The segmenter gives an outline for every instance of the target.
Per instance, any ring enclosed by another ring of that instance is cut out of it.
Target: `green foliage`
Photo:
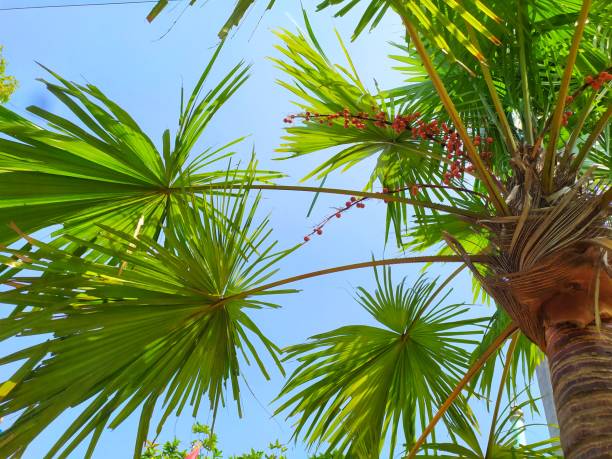
[[[161,446],[153,441],[145,441],[144,450],[140,459],[183,459],[189,454],[190,450],[184,450],[180,449],[181,441],[175,437],[172,441],[167,441]],[[222,459],[222,452],[217,447],[218,441],[217,436],[208,425],[204,425],[197,422],[192,426],[192,432],[198,436],[191,442],[191,448],[198,447],[210,454],[203,456],[203,459]]]
[[[160,445],[150,441],[146,441],[144,451],[140,459],[183,459],[191,450],[180,450],[181,441],[176,438],[174,440],[165,442],[160,449]],[[195,423],[192,429],[193,433],[200,435],[192,442],[192,447],[199,444],[204,452],[203,459],[223,459],[223,452],[218,449],[218,440],[217,436],[208,425],[203,425],[199,423]],[[269,443],[266,451],[251,449],[250,451],[239,455],[232,455],[227,459],[287,459],[287,454],[288,448],[277,440]],[[308,459],[344,459],[344,456],[337,452],[310,455]]]
[[[248,364],[253,358],[265,377],[269,375],[253,343],[254,337],[282,372],[277,348],[261,331],[248,315],[249,310],[276,306],[263,298],[293,291],[267,288],[262,284],[275,272],[272,266],[290,251],[274,252],[266,219],[256,224],[255,215],[259,198],[251,199],[245,193],[236,198],[228,194],[212,195],[208,200],[193,197],[190,204],[178,205],[165,230],[163,246],[147,236],[136,237],[104,225],[103,244],[97,244],[66,235],[66,239],[99,254],[100,258],[122,260],[128,264],[125,268],[88,260],[48,244],[28,238],[34,249],[27,252],[4,248],[0,262],[14,265],[17,258],[30,271],[44,272],[44,276],[34,277],[24,273],[8,278],[7,282],[21,287],[0,293],[0,302],[17,307],[9,317],[2,319],[2,339],[15,335],[40,337],[41,342],[4,357],[0,365],[27,359],[21,369],[3,386],[4,396],[0,404],[3,413],[21,413],[14,423],[0,438],[0,455],[10,458],[67,408],[85,404],[81,413],[50,450],[51,456],[64,447],[64,454],[72,450],[90,434],[94,433],[90,446],[91,452],[103,428],[117,426],[142,405],[142,411],[136,446],[138,453],[148,431],[151,414],[160,397],[164,411],[158,426],[158,432],[171,412],[181,413],[189,400],[195,416],[205,393],[213,413],[226,401],[225,386],[230,381],[231,395],[241,412],[239,393],[239,353]]]
[[[485,459],[489,458],[502,459],[522,459],[563,458],[560,452],[557,438],[553,438],[528,444],[522,444],[520,440],[529,426],[524,425],[522,409],[531,404],[531,399],[521,402],[519,398],[521,394],[517,394],[503,410],[494,431],[493,442],[490,450],[483,451],[478,439],[479,433],[472,429],[459,429],[453,430],[457,437],[454,442],[438,443],[434,442],[426,444],[421,448],[421,452],[415,456],[424,459],[437,458]]]
[[[11,243],[20,237],[6,225],[13,222],[24,232],[29,233],[55,225],[64,226],[58,233],[68,233],[87,240],[95,239],[101,223],[133,235],[139,221],[144,221],[138,233],[155,239],[160,235],[164,224],[190,187],[222,186],[229,183],[225,164],[218,170],[210,169],[233,154],[230,148],[242,139],[237,139],[218,149],[197,150],[197,142],[214,115],[247,79],[247,68],[238,63],[225,77],[202,96],[205,81],[220,51],[220,46],[211,59],[181,111],[177,132],[172,144],[168,129],[163,134],[161,152],[126,111],[92,85],[81,86],[68,81],[50,71],[59,83],[45,82],[47,89],[67,107],[79,123],[58,116],[38,107],[29,107],[29,111],[47,122],[50,128],[43,128],[4,107],[0,107],[0,147],[1,197],[0,243]],[[231,174],[232,183],[239,184],[254,174],[257,179],[266,180],[280,176],[275,173],[255,172],[251,163],[247,168]]]
[[[65,457],[87,438],[89,458],[105,428],[118,427],[130,414],[140,411],[134,458],[176,459],[187,454],[177,439],[158,445],[146,442],[154,409],[162,409],[157,435],[171,414],[180,415],[189,406],[194,417],[203,403],[213,414],[233,400],[241,415],[240,380],[242,365],[254,363],[268,379],[267,359],[284,375],[280,352],[250,317],[254,309],[279,307],[271,296],[295,291],[280,286],[340,269],[332,269],[271,282],[278,262],[298,247],[279,251],[271,240],[267,219],[258,219],[259,196],[248,192],[282,174],[258,170],[255,159],[242,166],[226,162],[239,138],[216,150],[198,146],[212,118],[246,81],[248,68],[240,62],[212,86],[207,80],[222,47],[218,47],[186,101],[181,93],[180,117],[174,138],[164,130],[158,147],[127,112],[95,86],[75,84],[50,71],[54,81],[44,83],[71,113],[68,119],[34,106],[28,110],[46,123],[42,125],[0,106],[0,283],[0,302],[14,307],[0,319],[0,340],[30,336],[29,344],[0,359],[0,365],[19,364],[13,376],[0,385],[0,415],[16,415],[16,420],[0,437],[0,457],[19,457],[43,430],[70,409],[81,410],[47,455]],[[328,156],[305,178],[327,179],[372,157],[377,161],[362,189],[372,190],[379,185],[405,200],[388,204],[386,224],[401,249],[452,254],[470,266],[470,255],[487,256],[499,250],[492,242],[495,191],[509,201],[525,179],[517,172],[517,159],[538,135],[543,143],[566,68],[574,70],[568,84],[576,114],[561,131],[565,161],[576,161],[576,172],[589,168],[592,180],[585,185],[594,195],[610,187],[609,87],[595,94],[582,80],[611,66],[612,3],[594,0],[575,67],[564,62],[582,3],[578,0],[455,1],[323,0],[317,8],[338,7],[338,17],[364,5],[354,36],[378,24],[389,10],[416,25],[418,34],[395,45],[392,58],[407,82],[396,88],[367,89],[341,39],[346,65],[331,62],[305,14],[306,34],[278,31],[280,57],[273,60],[289,79],[279,83],[293,95],[299,111],[322,114],[383,112],[386,120],[418,112],[421,121],[461,119],[469,137],[492,135],[491,160],[473,175],[464,174],[440,185],[452,162],[442,145],[370,120],[360,129],[308,122],[288,127],[279,150],[285,159],[320,153]],[[312,337],[308,342],[285,348],[285,360],[297,360],[298,366],[280,392],[278,411],[295,420],[294,437],[327,451],[311,459],[376,458],[388,441],[392,456],[403,435],[407,451],[466,372],[507,329],[511,319],[499,309],[491,317],[471,314],[463,303],[444,306],[444,287],[420,277],[413,286],[392,283],[390,269],[375,273],[377,290],[357,289],[357,302],[376,320],[376,326],[348,325]],[[529,382],[543,354],[523,336],[518,337],[504,389],[511,403],[492,427],[493,450],[482,452],[469,400],[491,396],[500,348],[442,418],[452,442],[438,442],[435,435],[420,451],[421,457],[556,457],[552,441],[517,446],[515,436],[526,428],[515,423],[515,407],[535,407],[534,399],[516,403],[521,376]],[[197,423],[193,430],[209,458],[222,458],[214,432]],[[284,459],[288,448],[276,441],[265,451],[254,449],[232,459]],[[255,0],[238,0],[219,36],[223,37],[237,24]],[[59,228],[48,243],[31,238],[31,232]],[[153,19],[169,2],[157,2],[149,18]],[[479,180],[491,173],[494,193]],[[449,97],[432,82],[437,73]],[[432,54],[433,72],[421,58]]]
[[[297,418],[294,436],[303,435],[311,446],[325,440],[330,449],[347,450],[350,457],[376,457],[389,433],[392,453],[398,437],[403,432],[409,444],[414,441],[417,427],[424,428],[434,411],[445,399],[469,365],[469,355],[464,346],[476,345],[477,327],[481,320],[462,317],[468,308],[462,305],[441,306],[442,299],[436,300],[436,283],[421,278],[410,287],[403,281],[395,286],[392,282],[390,270],[384,269],[381,277],[375,270],[377,288],[373,294],[362,288],[358,289],[357,300],[381,326],[347,326],[312,337],[310,342],[289,347],[286,359],[296,359],[300,363],[279,395],[285,400],[276,412],[285,411]],[[465,428],[476,421],[462,398],[452,408],[445,419],[448,425]],[[418,411],[421,419],[415,420]]]
[[[287,128],[282,145],[276,150],[284,154],[282,160],[325,151],[330,157],[303,179],[315,177],[321,179],[335,172],[343,171],[361,164],[363,160],[373,156],[377,157],[377,163],[365,188],[371,189],[376,181],[388,189],[399,190],[397,196],[410,197],[406,189],[415,184],[440,183],[446,168],[443,162],[444,152],[439,145],[413,138],[409,131],[398,133],[389,127],[380,127],[367,122],[364,129],[346,129],[336,122],[333,126],[317,123],[308,123]],[[352,113],[372,113],[372,108],[385,112],[388,120],[415,108],[399,102],[385,92],[370,93],[362,82],[340,38],[339,42],[347,58],[347,67],[331,63],[318,41],[305,13],[304,19],[308,36],[283,30],[276,33],[284,45],[276,47],[283,55],[283,59],[273,59],[277,66],[291,78],[291,82],[278,81],[281,85],[299,98],[295,105],[303,112],[318,113],[336,113],[346,108]],[[440,242],[439,232],[431,232],[429,226],[421,223],[437,219],[441,214],[425,210],[424,206],[437,202],[448,202],[454,207],[476,213],[486,215],[488,205],[480,196],[436,187],[421,189],[418,199],[421,204],[412,206],[410,210],[404,205],[393,203],[388,204],[387,228],[394,231],[398,244],[402,245],[402,226],[408,225],[411,210],[416,217],[417,231],[425,235],[427,239],[411,234],[423,249]],[[450,215],[453,224],[463,225],[470,232],[475,231],[471,225]],[[430,84],[426,92],[433,93]]]
[[[3,47],[0,45],[0,104],[6,103],[9,99],[11,95],[15,90],[17,86],[17,82],[14,77],[6,74],[6,61],[2,55],[2,51]]]

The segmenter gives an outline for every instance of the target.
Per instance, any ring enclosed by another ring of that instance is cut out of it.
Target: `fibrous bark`
[[[599,331],[594,324],[582,327],[567,323],[548,327],[546,331],[546,352],[549,362],[555,402],[561,435],[561,442],[565,457],[569,459],[597,459],[612,458],[612,322],[604,322]]]

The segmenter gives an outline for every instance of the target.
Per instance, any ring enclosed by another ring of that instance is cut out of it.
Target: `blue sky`
[[[164,128],[176,128],[181,83],[189,89],[197,79],[218,42],[216,34],[228,11],[227,0],[210,0],[201,7],[190,7],[172,27],[187,2],[171,5],[168,13],[149,25],[144,19],[151,5],[131,5],[0,12],[0,42],[9,65],[8,72],[18,78],[20,86],[7,107],[21,113],[32,103],[62,114],[63,109],[35,78],[46,77],[36,60],[71,80],[95,84],[132,114],[154,141],[159,142]],[[293,111],[290,95],[274,82],[283,76],[266,57],[278,55],[274,48],[278,41],[271,31],[280,27],[294,30],[302,24],[300,6],[298,1],[279,1],[277,6],[263,17],[261,8],[251,11],[242,26],[231,34],[210,81],[214,81],[241,59],[252,65],[251,78],[221,112],[203,137],[202,146],[218,146],[238,136],[251,134],[239,149],[243,157],[247,157],[254,146],[262,167],[281,170],[291,176],[284,183],[295,183],[327,156],[323,153],[297,160],[279,162],[274,160],[283,127],[282,119]],[[254,317],[263,330],[280,346],[303,342],[308,336],[344,325],[373,323],[371,319],[353,300],[355,286],[373,286],[371,270],[362,270],[306,281],[298,286],[303,292],[283,299],[281,310],[255,312]],[[284,262],[281,277],[321,268],[398,254],[394,246],[383,247],[385,204],[368,203],[366,209],[357,209],[326,228],[323,236],[316,238]],[[275,438],[287,443],[291,435],[291,424],[281,417],[269,418],[274,406],[273,400],[283,382],[281,375],[273,370],[272,381],[266,382],[255,368],[245,367],[245,376],[253,393],[243,386],[245,417],[239,420],[231,403],[219,416],[216,429],[221,441],[221,449],[228,455],[263,446]],[[294,193],[269,193],[264,195],[262,210],[270,213],[275,237],[285,246],[292,246],[335,206],[345,202],[342,196],[320,198],[310,220],[306,216],[311,196]],[[391,69],[389,42],[403,37],[401,23],[390,15],[374,32],[362,36],[348,46],[363,80],[372,88],[374,76],[382,88],[399,84],[402,77]],[[343,59],[333,31],[334,26],[348,42],[356,16],[334,19],[329,11],[314,13],[316,2],[304,1],[319,39],[332,59],[341,63]],[[104,434],[94,458],[131,458],[137,420],[134,416],[115,430]],[[336,187],[361,188],[368,178],[373,161],[366,162],[351,170],[329,178],[328,185]],[[37,439],[24,457],[40,458],[75,414],[67,413]],[[168,439],[175,435],[184,440],[192,439],[190,414],[185,412],[180,419],[170,419],[160,439]],[[455,283],[451,302],[471,301],[469,278],[461,275]],[[0,7],[69,3],[64,0],[0,0]],[[394,267],[394,278],[415,280],[421,267]],[[304,446],[299,442],[288,445],[290,458],[306,458]],[[476,407],[485,437],[488,433],[488,414],[480,407]],[[431,277],[448,273],[451,266],[430,271]],[[2,353],[9,353],[16,342],[2,343]],[[203,409],[197,419],[204,423],[211,421]],[[480,314],[485,306],[475,305],[475,313]],[[70,457],[82,457],[83,449]]]

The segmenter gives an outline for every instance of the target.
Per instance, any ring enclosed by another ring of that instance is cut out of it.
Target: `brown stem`
[[[415,257],[374,260],[367,262],[363,262],[335,267],[312,272],[291,277],[266,284],[249,291],[243,293],[242,295],[247,295],[298,281],[306,279],[330,274],[345,271],[370,267],[384,266],[402,264],[444,262],[464,263],[464,257],[449,255],[446,256],[421,256]],[[490,261],[489,257],[485,255],[475,255],[470,257],[472,262],[481,263],[486,263]]]
[[[438,422],[454,401],[459,395],[463,389],[481,368],[489,358],[503,343],[508,337],[519,328],[516,324],[512,323],[506,327],[489,347],[485,351],[481,356],[471,367],[439,409],[419,438],[414,445],[405,459],[413,459],[427,437],[433,430]]]
[[[307,279],[340,272],[370,267],[385,266],[401,264],[428,263],[441,262],[465,263],[465,258],[458,256],[418,256],[420,257],[399,258],[376,260],[345,265],[324,269],[286,278],[259,286],[243,292],[220,299],[216,302],[204,309],[202,313],[208,312],[211,308],[215,308],[221,306],[230,301],[246,297],[267,290],[284,285]],[[483,255],[472,255],[469,260],[475,263],[489,263],[490,257]]]
[[[356,196],[409,204],[417,207],[421,207],[433,209],[456,215],[460,215],[472,219],[486,219],[488,216],[441,204],[415,200],[389,194],[361,191],[355,190],[302,186],[253,184],[249,185],[240,184],[234,185],[222,183],[198,186],[191,186],[180,188],[172,188],[171,191],[203,191],[213,189],[242,189],[246,188],[256,190],[269,190],[290,191],[335,194],[346,196]]]

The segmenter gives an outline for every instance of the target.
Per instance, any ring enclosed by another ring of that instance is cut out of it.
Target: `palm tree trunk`
[[[612,323],[604,321],[599,332],[594,324],[581,328],[567,323],[551,327],[546,330],[546,353],[548,357],[555,401],[561,436],[561,443],[566,459],[597,459],[612,458]]]

